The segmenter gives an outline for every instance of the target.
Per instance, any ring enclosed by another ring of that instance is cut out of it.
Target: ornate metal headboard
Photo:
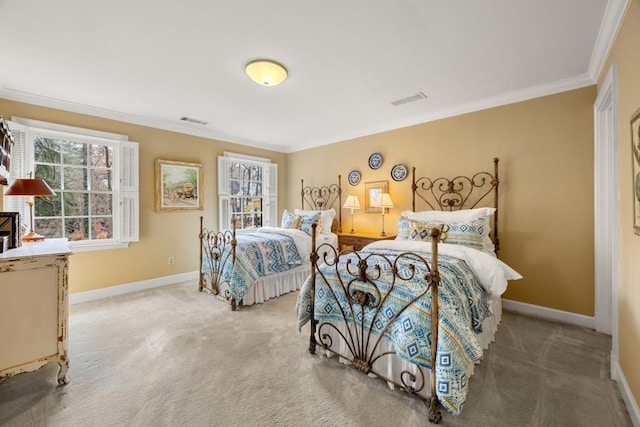
[[[304,210],[306,205],[310,210],[325,210],[333,207],[336,211],[338,219],[337,229],[338,233],[342,231],[342,206],[341,195],[342,191],[341,186],[341,175],[338,175],[338,183],[318,187],[304,186],[304,179],[301,180],[301,194],[302,202],[301,206]],[[335,205],[337,201],[338,206]]]
[[[494,220],[492,232],[493,241],[497,252],[499,248],[498,229],[498,189],[499,185],[498,172],[498,158],[493,158],[494,174],[485,171],[477,173],[470,177],[464,176],[458,176],[451,179],[442,177],[434,179],[427,177],[416,178],[415,167],[412,168],[413,181],[412,186],[412,210],[416,212],[416,198],[422,199],[432,210],[450,210],[471,209],[479,206],[480,202],[493,193],[493,206],[496,210],[494,216]]]

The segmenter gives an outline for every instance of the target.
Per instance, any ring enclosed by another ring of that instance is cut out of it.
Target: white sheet
[[[309,258],[311,251],[311,236],[298,229],[291,229],[269,226],[265,226],[253,231],[268,233],[274,233],[287,235],[294,240],[300,256],[305,264],[309,262]],[[316,245],[317,247],[324,243],[328,243],[336,249],[338,245],[338,236],[333,233],[328,234],[324,233],[318,233],[316,236]]]
[[[450,255],[464,260],[469,267],[473,270],[484,289],[492,296],[499,296],[503,294],[507,287],[507,281],[521,279],[521,275],[499,259],[476,249],[459,245],[440,243],[438,245],[438,253],[444,255]],[[381,240],[369,244],[362,249],[365,250],[377,251],[386,249],[393,250],[416,252],[431,252],[431,243],[429,242],[406,240]]]

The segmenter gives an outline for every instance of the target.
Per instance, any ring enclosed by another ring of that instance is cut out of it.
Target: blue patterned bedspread
[[[454,414],[460,414],[468,391],[468,381],[475,363],[482,358],[482,349],[474,335],[482,330],[482,321],[491,314],[487,295],[473,272],[464,261],[450,256],[440,255],[438,264],[441,280],[439,291],[439,325],[437,363],[435,371],[438,397],[445,408]],[[430,369],[430,324],[431,302],[430,291],[413,302],[409,303],[424,292],[426,284],[423,276],[428,272],[424,264],[414,263],[417,274],[409,281],[397,281],[389,297],[385,299],[377,318],[373,309],[365,308],[365,325],[370,325],[373,332],[379,335],[396,313],[402,312],[383,335],[393,344],[397,355],[409,361]],[[341,306],[351,323],[351,309],[337,273],[335,266],[322,265],[316,279],[315,319],[319,321],[335,320],[342,321]],[[301,289],[296,306],[299,329],[310,320],[310,280],[307,280]],[[380,280],[375,281],[383,296],[390,290],[391,266],[383,262],[376,262],[382,270]],[[343,284],[354,278],[345,271],[348,258],[357,265],[358,259],[356,253],[340,257],[338,268]],[[362,317],[362,307],[353,303],[353,314],[359,324]],[[400,252],[387,250],[375,251],[393,260]],[[401,261],[398,265],[400,271],[408,272],[408,262]],[[330,291],[324,279],[319,278],[320,271],[335,292]],[[430,254],[420,253],[425,259],[430,260]],[[363,250],[360,255],[363,259],[369,254]],[[362,288],[372,290],[371,285],[363,284]],[[376,255],[369,259],[375,261]]]
[[[248,290],[258,278],[272,274],[283,272],[300,266],[302,262],[298,249],[293,238],[283,234],[255,232],[242,232],[236,234],[237,243],[235,264],[229,262],[225,265],[222,275],[222,281],[229,283],[229,291],[232,298],[239,302],[242,300]],[[204,266],[208,267],[209,263],[205,261]]]

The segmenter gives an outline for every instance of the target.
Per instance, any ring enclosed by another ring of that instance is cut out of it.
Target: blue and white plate
[[[360,172],[356,170],[352,170],[351,172],[350,170],[348,177],[348,181],[350,185],[354,186],[358,185],[361,179],[361,177]]]
[[[373,153],[369,158],[368,163],[370,168],[372,169],[376,169],[380,168],[383,162],[383,159],[380,153]]]
[[[391,176],[394,181],[401,181],[403,180],[407,177],[408,171],[405,165],[403,164],[397,164],[392,168],[391,172]]]

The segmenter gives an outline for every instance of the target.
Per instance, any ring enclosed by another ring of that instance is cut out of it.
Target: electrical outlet
[[[170,265],[174,265],[175,263],[175,257],[173,256],[169,256],[167,260],[167,264]]]

